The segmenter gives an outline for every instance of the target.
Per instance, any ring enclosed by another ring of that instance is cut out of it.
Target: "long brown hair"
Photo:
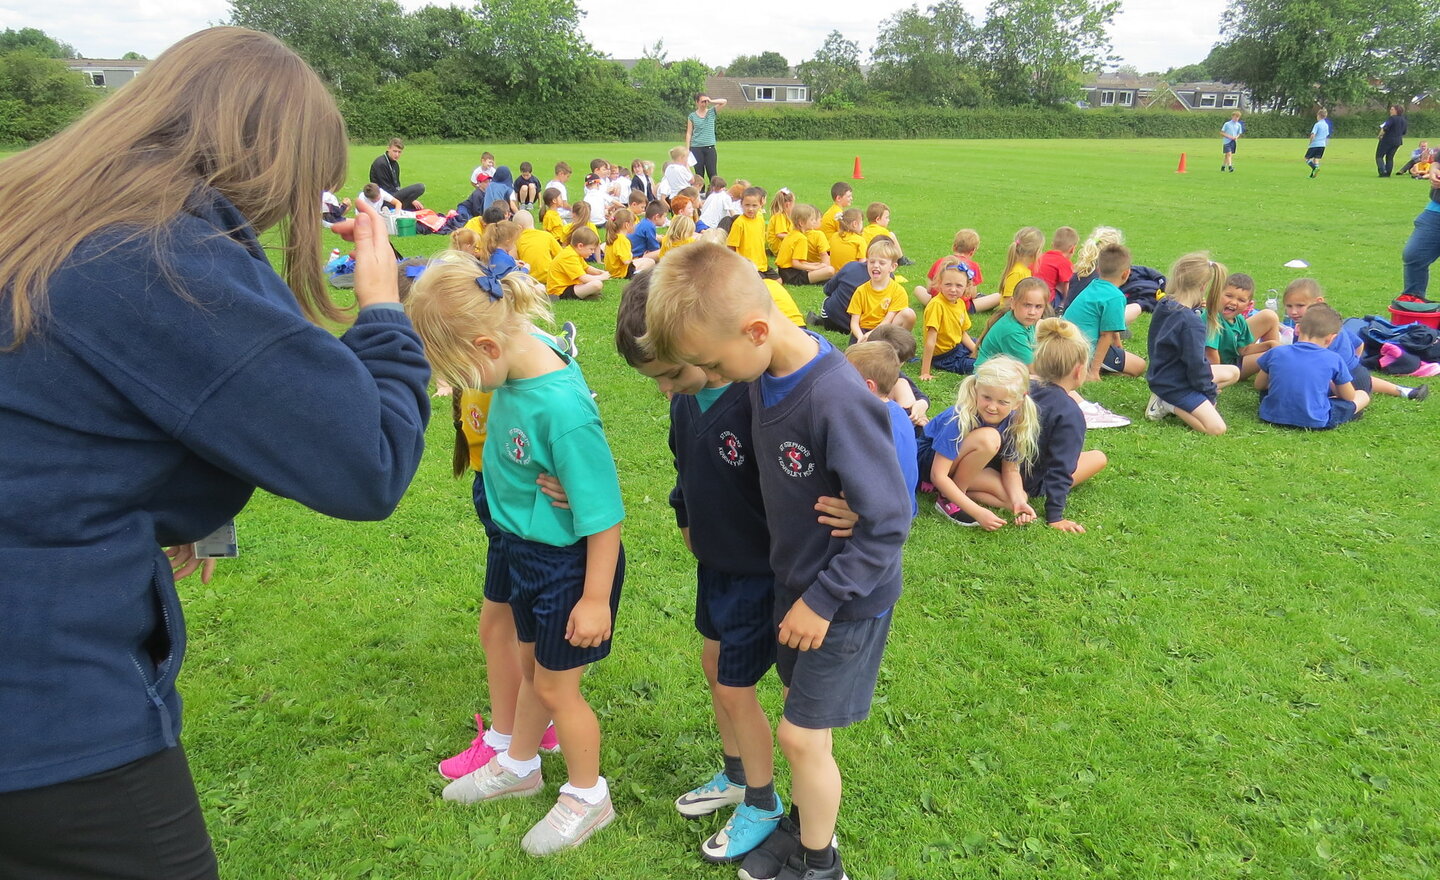
[[[216,27],[192,34],[162,54],[143,74],[54,137],[0,164],[0,297],[8,298],[16,348],[47,313],[48,281],[84,239],[104,229],[124,228],[128,241],[144,240],[162,254],[167,226],[182,213],[197,190],[211,187],[235,205],[258,232],[279,226],[283,252],[282,274],[309,319],[343,320],[345,313],[328,298],[320,258],[320,192],[337,189],[346,174],[347,146],[344,122],[323,83],[296,54],[271,35],[232,27]],[[87,209],[63,211],[43,223],[22,220],[35,204],[87,205]]]

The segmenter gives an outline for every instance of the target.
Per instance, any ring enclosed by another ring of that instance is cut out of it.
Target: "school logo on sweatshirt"
[[[808,477],[813,473],[815,466],[810,450],[802,444],[792,441],[785,441],[780,444],[778,461],[782,470],[787,476],[796,477]]]
[[[512,428],[509,432],[507,447],[507,454],[513,463],[523,465],[530,463],[532,459],[531,447],[531,441],[523,430],[519,428]]]
[[[720,444],[717,449],[722,461],[730,466],[737,467],[743,466],[746,460],[743,444],[733,432],[725,431],[720,434]]]
[[[476,404],[472,404],[468,407],[466,418],[470,426],[475,433],[483,435],[486,429],[487,414]]]

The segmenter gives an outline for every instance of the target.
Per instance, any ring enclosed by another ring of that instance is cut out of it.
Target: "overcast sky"
[[[869,52],[881,20],[909,4],[868,0],[790,0],[782,5],[769,0],[709,0],[698,3],[659,3],[647,22],[635,19],[633,12],[642,6],[633,0],[578,0],[586,14],[582,26],[586,38],[599,51],[616,58],[638,57],[646,47],[661,39],[671,61],[693,56],[712,66],[722,65],[737,55],[777,50],[794,65],[810,57],[834,28]],[[228,13],[228,0],[46,0],[40,3],[0,0],[0,28],[36,27],[73,46],[87,57],[116,58],[130,50],[153,58],[179,38],[223,19]],[[1115,53],[1144,72],[1201,61],[1218,38],[1219,21],[1226,0],[1123,0],[1123,10],[1112,27]],[[774,19],[776,9],[784,9],[785,32],[758,24]],[[963,0],[974,16],[982,19],[986,0]],[[422,0],[399,0],[406,9],[428,5]],[[707,22],[701,9],[723,10]]]

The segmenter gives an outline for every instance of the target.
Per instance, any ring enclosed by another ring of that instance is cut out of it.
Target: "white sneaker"
[[[612,822],[615,816],[608,794],[600,804],[592,805],[566,794],[561,794],[556,803],[542,820],[530,829],[521,841],[522,848],[532,856],[542,856],[578,846],[596,832]]]
[[[722,770],[714,775],[709,781],[682,795],[675,802],[675,807],[680,814],[688,818],[695,818],[708,815],[725,808],[743,803],[746,787],[732,783]]]
[[[500,765],[498,753],[482,767],[452,782],[446,786],[442,794],[444,800],[467,804],[514,797],[528,797],[539,793],[543,786],[543,779],[539,768],[524,777],[519,776]]]
[[[1098,429],[1122,427],[1130,425],[1131,420],[1106,408],[1094,401],[1089,401],[1079,406],[1084,416],[1087,429]]]
[[[1152,393],[1146,407],[1145,414],[1146,418],[1152,421],[1160,421],[1175,412],[1174,406],[1166,402],[1157,395]]]

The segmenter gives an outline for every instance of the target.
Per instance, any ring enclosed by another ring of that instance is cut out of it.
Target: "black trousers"
[[[183,749],[176,747],[96,775],[41,788],[0,794],[0,878],[19,880],[214,880],[219,877],[216,860]]]
[[[708,146],[692,146],[690,151],[694,154],[696,161],[694,168],[696,175],[702,177],[708,182],[717,174],[717,150],[715,145]]]
[[[1394,156],[1402,144],[1396,143],[1388,143],[1381,141],[1377,146],[1375,157],[1379,176],[1388,177],[1392,175]]]
[[[425,191],[425,185],[422,183],[406,185],[391,195],[401,202],[402,209],[407,210],[415,210],[414,201],[420,197]]]

